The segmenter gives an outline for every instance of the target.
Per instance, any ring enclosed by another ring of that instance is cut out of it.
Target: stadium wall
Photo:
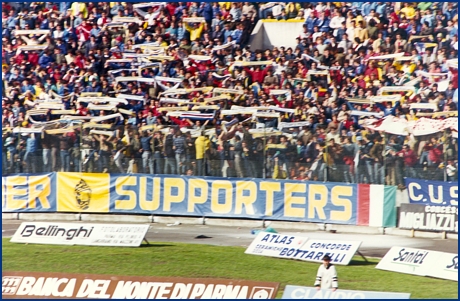
[[[165,216],[178,216],[200,218],[224,218],[282,222],[288,221],[295,222],[380,227],[396,227],[396,186],[357,184],[311,182],[288,180],[197,177],[190,177],[170,175],[125,174],[64,173],[47,173],[43,174],[25,174],[2,177],[2,213],[64,213],[131,214]]]
[[[297,45],[296,43],[296,39],[302,31],[304,22],[301,20],[278,21],[274,20],[259,20],[251,34],[249,45],[251,46],[251,50],[263,49],[272,49],[274,45],[285,46],[286,48],[290,47],[294,50]]]

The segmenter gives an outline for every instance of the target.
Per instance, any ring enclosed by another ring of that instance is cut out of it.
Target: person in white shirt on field
[[[317,273],[316,280],[314,285],[318,290],[323,289],[331,289],[334,291],[336,291],[338,287],[338,283],[337,272],[335,266],[331,262],[331,258],[326,254],[323,258],[323,264],[319,268]]]

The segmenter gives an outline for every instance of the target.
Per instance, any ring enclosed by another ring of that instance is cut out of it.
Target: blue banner
[[[446,182],[438,181],[424,180],[409,178],[405,178],[405,185],[407,188],[410,204],[434,205],[441,206],[458,206],[458,182]]]
[[[137,174],[58,173],[35,175],[22,175],[2,177],[2,186],[3,212],[39,212],[126,213],[231,218],[241,218],[328,223],[357,225],[357,205],[358,193],[357,184],[311,182],[287,180],[280,181],[276,180],[229,178],[195,177]]]
[[[357,197],[357,184],[351,184],[293,181],[285,180],[281,181],[256,179],[236,179],[208,178],[173,176],[142,175],[110,175],[110,212],[117,213],[137,213],[167,215],[263,219],[331,223],[356,225]]]
[[[56,212],[56,173],[49,173],[45,174],[24,174],[2,177],[2,212]]]

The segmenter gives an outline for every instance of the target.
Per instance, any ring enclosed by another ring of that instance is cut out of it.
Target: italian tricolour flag
[[[396,227],[396,186],[392,186],[368,184],[358,184],[358,202],[357,225],[375,227]]]

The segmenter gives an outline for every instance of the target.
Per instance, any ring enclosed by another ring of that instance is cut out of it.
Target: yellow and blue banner
[[[2,177],[3,195],[2,212],[70,212],[93,213],[119,213],[231,218],[238,218],[314,222],[357,225],[358,184],[309,182],[288,180],[194,177],[189,177],[170,175],[73,173],[48,173],[50,174],[12,176]]]
[[[56,173],[49,173],[45,174],[33,175],[21,174],[4,177],[2,177],[2,212],[56,212]]]
[[[284,180],[283,181],[256,179],[201,178],[197,177],[165,176],[141,175],[110,175],[110,212],[119,213],[131,213],[212,217],[244,218],[317,222],[324,222],[342,224],[356,224],[357,189],[355,184],[305,182]]]

